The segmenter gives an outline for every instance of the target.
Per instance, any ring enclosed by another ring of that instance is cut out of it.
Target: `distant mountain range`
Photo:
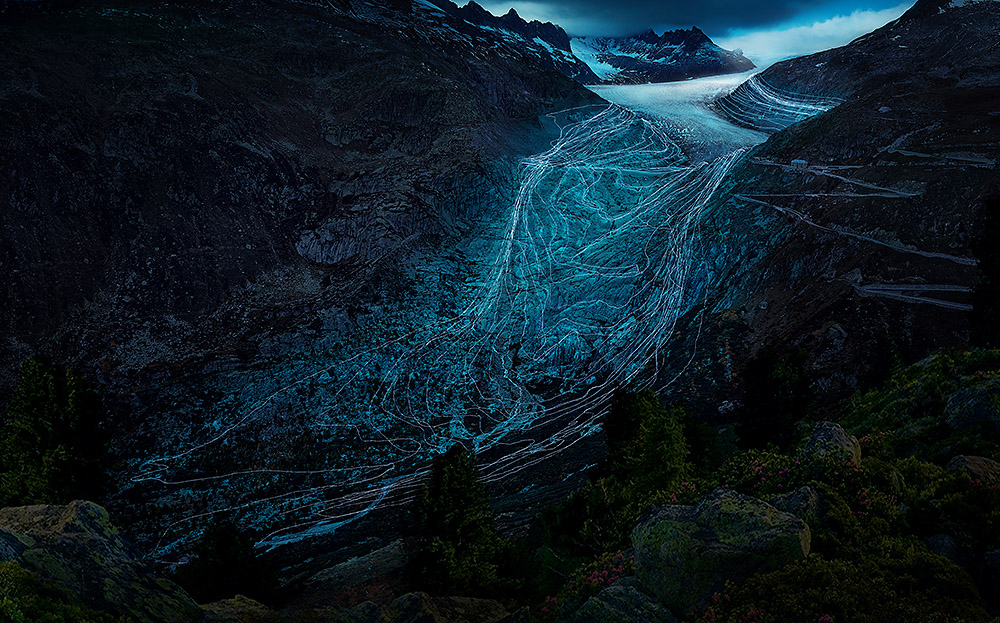
[[[676,81],[713,75],[743,72],[754,68],[754,64],[740,53],[726,50],[713,43],[710,38],[697,28],[668,31],[659,36],[651,30],[636,35],[623,37],[571,37],[557,24],[523,20],[514,9],[500,17],[495,16],[473,1],[460,8],[448,0],[432,0],[436,6],[452,16],[494,31],[508,43],[521,48],[522,52],[537,59],[539,65],[553,69],[584,84],[627,84]]]
[[[580,37],[571,39],[571,49],[573,54],[587,64],[603,83],[622,84],[675,81],[714,75],[744,72],[754,68],[754,64],[740,53],[726,50],[717,45],[699,29],[695,28],[668,31],[659,36],[651,30],[638,35],[617,38],[599,37]]]

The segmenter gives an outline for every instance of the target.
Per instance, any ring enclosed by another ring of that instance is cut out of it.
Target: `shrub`
[[[105,613],[96,611],[81,605],[68,603],[53,591],[47,589],[30,573],[13,562],[1,562],[0,567],[0,621],[7,623],[124,623],[128,620],[123,617],[117,618]]]
[[[545,512],[543,519],[551,543],[574,554],[590,557],[628,547],[632,528],[638,516],[648,507],[678,501],[679,496],[691,494],[690,480],[686,477],[691,471],[687,459],[688,451],[682,425],[687,413],[680,406],[664,407],[650,390],[637,393],[622,391],[617,394],[604,424],[608,445],[608,458],[588,483],[560,505]]]
[[[842,422],[854,434],[867,441],[882,458],[914,456],[924,460],[943,463],[956,454],[967,454],[999,457],[997,453],[1000,442],[1000,433],[984,423],[969,423],[956,430],[947,424],[944,412],[950,397],[961,389],[981,389],[987,392],[995,391],[990,387],[1000,378],[1000,349],[957,352],[940,352],[893,375],[882,387],[855,395],[847,406]]]
[[[819,490],[821,503],[817,517],[810,519],[813,536],[813,550],[827,554],[848,555],[850,550],[889,536],[898,535],[905,527],[893,479],[895,474],[880,461],[865,459],[860,465],[833,455],[797,458],[772,450],[750,450],[732,457],[719,472],[719,485],[763,499],[790,492],[807,485]]]
[[[991,620],[967,575],[942,557],[906,549],[904,555],[892,561],[856,563],[839,560],[827,560],[814,556],[771,573],[754,576],[741,586],[729,584],[725,590],[715,595],[699,621],[705,623],[881,623],[888,621],[907,621],[913,623],[944,623],[948,621],[987,622]]]
[[[913,497],[910,501],[913,527],[917,533],[927,536],[943,532],[955,537],[959,544],[971,552],[982,553],[1000,547],[1000,488],[974,480],[964,473],[943,474],[938,478],[926,483],[923,488],[912,493]]]
[[[743,406],[738,415],[737,432],[741,446],[745,448],[762,448],[772,444],[785,449],[794,439],[794,424],[806,416],[815,397],[813,384],[802,372],[805,366],[806,356],[804,350],[782,356],[773,351],[767,351],[747,363],[742,382],[744,389]]]
[[[591,562],[583,565],[570,575],[559,595],[547,597],[540,611],[546,620],[555,619],[558,613],[564,609],[572,611],[583,605],[587,600],[622,578],[634,574],[634,556],[620,552],[604,553]]]

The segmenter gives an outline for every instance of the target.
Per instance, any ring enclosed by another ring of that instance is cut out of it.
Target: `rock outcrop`
[[[637,578],[631,577],[621,579],[589,599],[574,613],[567,618],[570,623],[675,623],[676,616],[641,590]]]
[[[819,492],[811,486],[803,486],[793,491],[768,498],[767,502],[778,510],[792,515],[806,521],[816,516],[820,506],[820,499]]]
[[[801,519],[776,509],[764,501],[725,489],[716,489],[695,506],[665,506],[649,512],[633,530],[632,540],[635,551],[636,575],[642,587],[674,613],[684,617],[691,609],[703,606],[712,594],[721,589],[727,581],[739,582],[755,574],[774,570],[808,555],[810,548],[810,529]]]
[[[141,561],[112,524],[106,510],[90,502],[76,501],[64,506],[25,506],[0,509],[0,561],[14,561],[65,596],[71,602],[85,604],[95,609],[123,615],[145,622],[179,623],[199,620],[202,614],[197,604],[175,583],[158,575],[147,565]]]

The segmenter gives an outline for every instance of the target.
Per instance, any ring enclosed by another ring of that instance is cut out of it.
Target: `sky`
[[[914,3],[908,0],[901,4],[899,0],[613,0],[479,0],[480,4],[498,16],[514,7],[523,18],[555,22],[573,35],[619,36],[641,32],[651,28],[658,33],[666,30],[697,26],[723,48],[740,49],[760,67],[782,59],[842,45],[895,19]]]

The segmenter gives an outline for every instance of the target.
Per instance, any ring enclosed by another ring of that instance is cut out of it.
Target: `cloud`
[[[557,23],[571,34],[611,36],[633,34],[652,28],[659,31],[669,28],[697,26],[709,34],[727,32],[734,28],[751,29],[772,28],[803,15],[832,15],[839,11],[849,11],[855,8],[884,8],[891,0],[613,0],[481,0],[480,5],[500,16],[513,6],[524,18]],[[859,7],[860,2],[865,2],[865,6]]]
[[[876,29],[901,16],[913,3],[909,2],[878,11],[861,10],[804,25],[769,30],[745,31],[714,38],[717,44],[727,49],[739,49],[760,67],[765,67],[779,60],[841,46],[864,34]]]

